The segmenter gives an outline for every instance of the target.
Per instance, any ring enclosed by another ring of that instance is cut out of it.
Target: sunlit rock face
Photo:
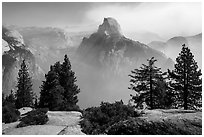
[[[8,43],[3,39],[2,40],[2,51],[3,55],[5,52],[10,50]]]
[[[6,36],[14,38],[17,43],[17,44],[14,45],[17,46],[22,46],[24,43],[23,37],[18,31],[14,30],[10,30],[5,33]]]
[[[98,29],[98,33],[104,34],[112,36],[122,36],[122,32],[120,26],[116,20],[112,18],[108,17],[110,18],[104,18],[103,24],[100,25]]]

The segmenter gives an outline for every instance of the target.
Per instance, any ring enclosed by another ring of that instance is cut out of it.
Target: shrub
[[[161,128],[157,122],[149,122],[144,119],[136,118],[129,118],[129,119],[121,121],[118,122],[112,125],[108,128],[106,133],[109,135],[146,135],[163,134],[166,128],[167,129],[169,128],[164,125],[161,131]],[[162,123],[161,124],[162,126]]]
[[[9,103],[8,103],[2,107],[2,122],[7,123],[9,123],[17,121],[19,119],[20,113],[16,108],[15,110],[15,106],[13,104]]]
[[[82,113],[83,115],[83,119],[80,123],[82,128],[82,131],[87,134],[104,134],[106,133],[106,129],[111,125],[122,120],[124,120],[128,118],[129,117],[136,117],[140,115],[138,112],[136,112],[132,106],[124,105],[122,101],[118,101],[120,102],[111,103],[113,104],[106,102],[104,103],[103,101],[100,106],[101,107],[94,107],[88,108]]]
[[[59,111],[75,111],[82,112],[82,111],[79,107],[79,106],[75,104],[71,105],[67,104],[63,104],[59,107]]]
[[[192,124],[192,121],[188,121],[188,120],[185,121],[185,125],[181,124],[184,123],[178,120],[177,123],[178,121],[177,125],[175,122],[168,121],[170,120],[164,121],[149,121],[145,119],[141,118],[129,118],[129,119],[116,123],[108,128],[105,132],[109,135],[191,135],[200,134],[202,133],[197,130],[193,128],[195,127],[190,127],[188,126]],[[180,127],[179,124],[180,122]]]
[[[29,112],[25,114],[26,116],[22,118],[21,118],[20,122],[21,121],[17,126],[17,128],[19,127],[23,127],[31,125],[41,125],[45,124],[48,120],[48,118],[47,114],[46,114],[48,110],[47,108],[42,108],[44,109],[37,109]]]

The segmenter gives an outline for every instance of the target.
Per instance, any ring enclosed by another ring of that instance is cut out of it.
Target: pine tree
[[[71,64],[68,57],[67,56],[66,54],[64,57],[64,61],[62,65],[61,66],[60,83],[63,88],[64,88],[64,92],[63,96],[64,98],[64,102],[63,109],[65,110],[78,109],[78,106],[75,104],[78,102],[78,98],[77,95],[80,91],[79,87],[75,84],[76,80],[75,74],[71,69]]]
[[[33,97],[32,86],[31,77],[29,75],[28,69],[26,65],[25,61],[24,59],[21,65],[21,67],[18,73],[18,79],[17,77],[18,82],[17,87],[17,91],[15,97],[16,95],[16,103],[15,101],[16,108],[27,107],[32,107],[33,105]]]
[[[188,109],[194,109],[198,107],[201,107],[202,103],[201,104],[202,84],[202,79],[199,77],[203,74],[201,74],[201,70],[199,69],[198,68],[197,62],[194,59],[194,57],[189,48],[184,44],[183,46],[182,44],[182,50],[179,54],[179,55],[176,59],[175,69],[171,72],[170,70],[168,71],[170,76],[172,79],[171,86],[173,87],[176,97],[175,96],[175,101],[178,107],[179,107],[183,106],[185,110]]]
[[[164,77],[167,74],[161,72],[161,68],[156,67],[154,64],[157,60],[152,57],[153,58],[146,60],[148,61],[148,65],[142,64],[142,68],[141,66],[140,69],[133,69],[135,70],[130,72],[133,74],[129,75],[131,78],[130,82],[131,82],[129,89],[133,90],[137,93],[136,94],[135,96],[131,95],[132,99],[137,105],[137,107],[142,105],[141,104],[144,102],[151,108],[149,109],[162,108],[168,105],[171,105],[166,101],[172,102],[168,100],[167,101],[163,99],[165,98],[169,99],[169,95],[168,93],[166,81]]]
[[[51,65],[49,73],[45,75],[46,80],[44,82],[43,80],[43,85],[41,87],[40,99],[39,106],[41,107],[45,107],[50,109],[48,110],[59,110],[61,106],[63,101],[63,97],[62,94],[64,90],[62,86],[60,85],[59,80],[59,76],[55,71],[53,65],[52,67]]]
[[[75,73],[71,70],[71,64],[67,56],[68,55],[65,55],[63,63],[57,62],[52,66],[51,66],[50,70],[46,76],[45,74],[46,79],[47,80],[43,81],[43,86],[42,84],[41,89],[40,104],[39,102],[40,107],[46,107],[50,109],[51,110],[61,110],[65,111],[74,110],[78,110],[79,108],[76,104],[78,101],[77,94],[81,91],[75,83],[76,81]]]

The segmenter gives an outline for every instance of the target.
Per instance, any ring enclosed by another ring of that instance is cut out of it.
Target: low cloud
[[[120,25],[125,35],[132,32],[150,32],[155,33],[161,36],[166,39],[176,36],[180,35],[184,36],[193,35],[202,32],[202,14],[201,3],[147,3],[133,4],[129,3],[124,5],[120,4],[100,5],[93,6],[93,8],[86,12],[86,17],[93,22],[101,23],[104,17],[112,17],[116,19]]]

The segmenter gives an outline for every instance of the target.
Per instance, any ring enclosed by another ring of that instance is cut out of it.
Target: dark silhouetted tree
[[[130,72],[133,74],[129,75],[131,78],[130,82],[131,82],[129,89],[133,90],[137,93],[135,95],[131,95],[132,99],[137,105],[137,107],[142,106],[140,105],[144,102],[151,108],[149,109],[162,108],[169,107],[171,104],[171,94],[168,89],[168,86],[166,82],[166,73],[162,73],[161,70],[162,69],[157,67],[153,64],[157,61],[153,56],[152,58],[147,60],[148,61],[148,65],[142,64],[142,68],[141,66],[140,69],[135,69],[132,71]]]
[[[61,86],[64,88],[64,92],[63,95],[64,99],[63,106],[63,110],[78,109],[78,106],[75,104],[78,102],[78,98],[77,95],[80,91],[79,87],[77,86],[75,82],[77,81],[75,75],[76,74],[72,71],[71,66],[71,64],[68,57],[67,56],[66,54],[64,57],[64,61],[61,66],[60,81]]]
[[[194,109],[200,107],[201,107],[202,103],[201,104],[202,86],[202,79],[199,77],[203,74],[201,74],[201,70],[199,69],[198,68],[197,62],[194,59],[194,57],[189,48],[184,44],[183,46],[182,44],[182,49],[179,55],[176,59],[175,69],[172,71],[168,70],[170,78],[171,77],[172,78],[171,85],[174,90],[176,96],[175,99],[176,106],[179,107],[183,106],[185,110],[188,109]]]
[[[15,97],[16,95],[16,103],[15,101],[16,108],[27,107],[32,107],[33,105],[33,97],[32,86],[31,77],[29,75],[28,69],[26,65],[25,61],[24,59],[21,65],[21,67],[18,73],[18,79],[17,77],[18,82],[17,87],[17,91]]]
[[[45,75],[46,79],[47,80],[43,81],[43,84],[41,88],[40,105],[40,107],[47,107],[51,110],[61,110],[65,111],[74,110],[79,110],[79,108],[76,104],[78,101],[77,94],[81,91],[75,83],[76,81],[75,73],[71,70],[71,64],[66,54],[64,60],[64,61],[61,65],[60,62],[56,62],[53,66],[51,66],[50,70],[46,76]]]
[[[45,75],[46,80],[44,82],[43,80],[43,85],[41,86],[40,99],[39,106],[42,107],[49,108],[49,110],[59,110],[61,106],[63,101],[63,97],[62,95],[64,90],[62,86],[60,85],[59,80],[59,75],[54,71],[54,67],[52,66],[51,65],[49,73]]]

